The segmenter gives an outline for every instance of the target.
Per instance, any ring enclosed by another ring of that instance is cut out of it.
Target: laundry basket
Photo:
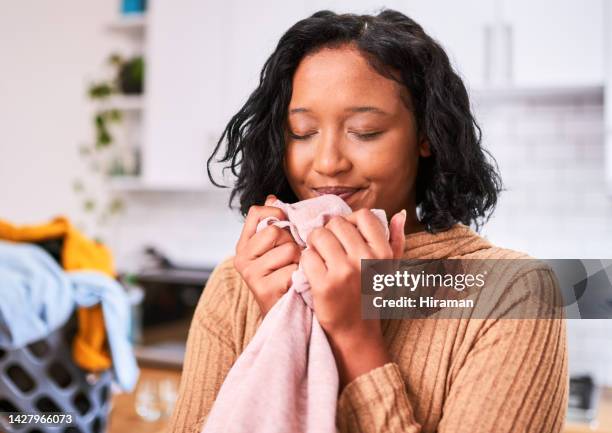
[[[94,375],[77,367],[73,361],[71,343],[77,331],[76,314],[67,323],[44,339],[33,343],[23,348],[11,350],[0,349],[0,412],[15,412],[23,414],[70,414],[72,423],[56,424],[9,424],[7,415],[0,418],[0,431],[10,433],[58,432],[63,433],[105,433],[110,404],[112,375],[110,369]]]

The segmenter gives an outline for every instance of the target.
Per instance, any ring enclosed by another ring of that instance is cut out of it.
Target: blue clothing
[[[131,345],[129,341],[130,309],[128,298],[121,285],[111,278],[101,273],[93,271],[65,272],[45,250],[33,244],[0,241],[0,347],[15,349],[44,338],[53,331],[64,325],[73,313],[76,306],[89,307],[101,302],[116,381],[126,391],[134,389],[138,376],[138,369]]]

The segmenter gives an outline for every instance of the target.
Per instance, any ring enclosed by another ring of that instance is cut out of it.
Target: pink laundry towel
[[[338,392],[338,375],[334,357],[324,332],[313,313],[310,286],[300,266],[293,274],[291,287],[268,312],[250,343],[231,368],[220,390],[203,428],[202,433],[301,433],[336,433],[335,421]],[[283,209],[289,221],[280,221],[276,218],[266,218],[257,225],[257,232],[270,224],[288,228],[297,243],[305,249],[307,236],[316,227],[324,226],[331,216],[352,214],[352,210],[340,197],[333,195],[325,195],[288,205],[278,200],[271,205]],[[381,221],[389,238],[388,226],[384,210],[373,209],[373,213]]]

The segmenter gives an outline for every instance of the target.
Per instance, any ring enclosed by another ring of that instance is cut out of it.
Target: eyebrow
[[[344,110],[347,112],[359,113],[363,113],[367,112],[377,114],[386,115],[390,114],[377,107],[369,106],[359,106],[357,107],[350,107]],[[290,109],[289,114],[306,113],[312,112],[309,108],[298,107],[296,108]]]

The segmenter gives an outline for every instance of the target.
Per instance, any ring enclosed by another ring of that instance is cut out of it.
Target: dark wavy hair
[[[399,12],[386,9],[375,15],[337,14],[330,11],[320,11],[292,26],[281,38],[275,50],[265,63],[260,75],[259,84],[239,111],[231,118],[207,163],[208,175],[214,185],[220,186],[211,175],[211,162],[229,163],[223,170],[230,169],[236,181],[230,196],[230,208],[237,195],[240,200],[240,211],[245,216],[250,206],[263,203],[267,194],[274,194],[284,202],[298,201],[284,174],[285,130],[288,106],[292,95],[292,78],[300,62],[305,56],[321,49],[338,47],[348,44],[355,46],[377,72],[404,85],[409,91],[418,131],[429,141],[431,157],[420,158],[416,180],[416,201],[419,218],[429,232],[445,231],[457,222],[474,226],[478,230],[494,210],[502,184],[495,161],[489,153],[481,147],[481,131],[471,111],[468,94],[462,80],[453,69],[443,48],[413,20]],[[221,156],[221,148],[226,141],[227,147]]]

